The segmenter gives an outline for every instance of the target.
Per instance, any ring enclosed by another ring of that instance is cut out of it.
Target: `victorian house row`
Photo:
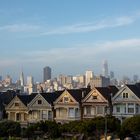
[[[68,90],[60,91],[49,93],[33,93],[30,95],[16,95],[5,107],[6,112],[8,116],[8,120],[10,120],[19,121],[23,126],[28,124],[37,122],[41,120],[55,120],[56,122],[63,123],[76,120],[89,119],[93,118],[97,116],[105,116],[106,114],[110,114],[115,116],[121,120],[125,119],[124,118],[133,116],[137,114],[140,114],[140,88],[139,84],[135,85],[127,85],[119,89],[114,86],[104,87],[95,87],[92,89],[88,88]]]

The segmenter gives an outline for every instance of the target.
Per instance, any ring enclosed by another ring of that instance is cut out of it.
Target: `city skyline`
[[[135,74],[140,75],[139,71],[140,67],[139,59],[140,43],[139,25],[140,23],[140,1],[136,0],[135,2],[126,0],[119,0],[115,2],[110,0],[100,2],[96,0],[94,1],[79,1],[81,0],[73,1],[56,1],[58,0],[50,1],[45,1],[39,2],[32,0],[28,1],[27,0],[21,1],[15,0],[11,1],[0,1],[0,14],[1,18],[0,27],[0,47],[1,51],[0,60],[0,75],[11,75],[14,79],[18,79],[22,68],[25,75],[32,75],[38,81],[42,81],[43,66],[51,66],[53,75],[54,76],[61,74],[68,74],[73,75],[80,74],[84,74],[86,70],[91,70],[97,74],[102,74],[102,60],[108,60],[108,67],[109,71],[113,71],[115,73],[115,77],[121,77],[126,74],[131,77]]]

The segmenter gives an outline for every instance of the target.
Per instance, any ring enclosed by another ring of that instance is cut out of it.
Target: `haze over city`
[[[22,69],[26,75],[33,75],[37,81],[42,81],[42,73],[43,67],[48,66],[52,67],[52,74],[55,76],[59,74],[78,74],[85,73],[86,70],[94,70],[92,71],[98,74],[102,73],[101,72],[103,59],[108,61],[109,69],[115,72],[115,77],[120,77],[124,75],[131,76],[134,74],[140,75],[140,65],[139,61],[140,43],[140,27],[139,29],[140,21],[140,1],[138,0],[133,1],[127,0],[119,0],[115,1],[109,0],[104,1],[92,0],[76,0],[65,1],[67,0],[37,1],[33,0],[27,1],[10,0],[8,1],[0,1],[0,47],[1,51],[0,60],[0,75],[5,75],[10,74],[13,78],[18,79]]]

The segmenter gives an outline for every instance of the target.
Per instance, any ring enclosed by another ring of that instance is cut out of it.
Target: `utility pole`
[[[105,137],[105,140],[107,140],[107,105],[105,108],[105,135],[104,133]]]

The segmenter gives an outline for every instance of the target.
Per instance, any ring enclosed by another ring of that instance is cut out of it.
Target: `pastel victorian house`
[[[26,126],[27,126],[28,122],[28,114],[29,110],[27,104],[28,106],[28,104],[36,95],[37,94],[34,94],[30,95],[16,95],[6,107],[5,109],[7,114],[8,114],[8,120],[10,120],[20,122],[23,127]]]
[[[111,94],[117,91],[118,91],[116,87],[112,86],[113,87],[94,87],[89,93],[82,101],[83,115],[83,119],[87,119],[92,118],[99,116],[105,116],[106,114],[106,113],[111,115],[112,113]]]
[[[55,114],[55,118],[54,118],[56,121],[57,122],[63,123],[71,121],[80,120],[81,120],[82,115],[82,111],[81,109],[82,105],[81,101],[87,93],[89,91],[86,89],[73,89],[71,90],[65,90],[61,93],[60,94],[59,96],[54,103]]]
[[[138,84],[134,84],[136,85],[126,85],[119,90],[116,95],[112,98],[113,108],[113,115],[118,118],[122,121],[123,121],[123,119],[137,115],[139,115],[140,113],[140,85]]]

